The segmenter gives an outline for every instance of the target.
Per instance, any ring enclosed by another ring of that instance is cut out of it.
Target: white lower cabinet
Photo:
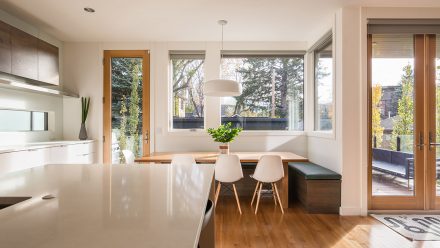
[[[94,155],[93,142],[85,143],[63,145],[45,148],[31,149],[13,152],[3,153],[0,154],[0,175],[6,173],[49,164],[92,164],[94,161]]]
[[[94,152],[93,147],[93,143],[82,143],[84,144],[64,145],[66,146],[53,147],[49,148],[50,150],[50,160],[45,164],[89,164],[93,163]]]
[[[30,150],[0,154],[0,175],[4,173],[9,172],[21,170],[44,165],[46,160],[50,156],[45,149],[30,149]]]

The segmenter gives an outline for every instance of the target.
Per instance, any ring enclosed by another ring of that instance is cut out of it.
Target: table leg
[[[282,180],[279,183],[278,181],[279,189],[279,193],[281,200],[283,208],[288,208],[289,200],[289,186],[288,167],[288,163],[284,161],[283,166],[284,172],[284,176]]]

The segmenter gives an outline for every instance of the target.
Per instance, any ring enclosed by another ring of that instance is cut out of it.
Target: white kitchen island
[[[202,226],[207,201],[209,197],[213,179],[214,169],[213,165],[200,164],[189,166],[162,165],[47,165],[10,173],[0,177],[0,202],[12,199],[7,197],[33,197],[29,199],[0,210],[0,247],[16,248],[43,247],[47,248],[88,247],[100,248],[123,247],[131,248],[140,247],[197,247]],[[41,199],[46,195],[52,195],[56,198],[45,200]]]

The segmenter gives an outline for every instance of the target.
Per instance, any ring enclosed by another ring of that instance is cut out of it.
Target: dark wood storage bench
[[[291,192],[289,199],[293,200],[296,199],[303,205],[309,213],[339,213],[339,209],[341,204],[341,175],[335,172],[313,163],[307,162],[293,162],[289,164],[289,192]]]

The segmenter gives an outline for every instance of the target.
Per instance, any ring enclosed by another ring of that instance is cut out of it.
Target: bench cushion
[[[289,168],[291,168],[304,175],[305,179],[308,180],[339,180],[341,179],[341,175],[333,171],[313,163],[309,162],[290,162],[289,164]]]

